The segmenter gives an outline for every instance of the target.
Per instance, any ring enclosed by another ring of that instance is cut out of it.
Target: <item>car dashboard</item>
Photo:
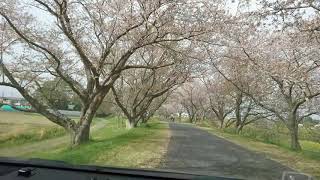
[[[206,176],[176,172],[167,171],[136,169],[123,168],[94,166],[74,165],[58,161],[50,161],[37,159],[23,160],[14,159],[6,158],[0,158],[0,179],[3,180],[73,180],[71,179],[80,180],[122,180],[126,179],[141,180],[150,180],[173,179],[179,180],[190,179],[197,179],[230,180],[233,178]]]

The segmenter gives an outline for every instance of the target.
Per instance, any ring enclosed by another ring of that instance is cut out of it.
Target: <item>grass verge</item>
[[[300,141],[303,149],[301,152],[297,152],[289,150],[286,146],[281,146],[273,144],[269,144],[264,142],[259,141],[259,140],[224,132],[218,129],[206,128],[202,127],[202,129],[205,129],[213,134],[228,140],[243,147],[256,152],[264,154],[268,158],[279,162],[282,164],[302,172],[312,175],[318,179],[320,178],[320,160],[319,156],[320,152],[320,144],[315,142],[307,141]]]
[[[134,129],[128,130],[120,126],[116,118],[107,120],[110,122],[106,127],[92,134],[92,141],[82,145],[74,149],[63,147],[44,152],[34,152],[23,157],[44,158],[42,159],[60,160],[75,164],[85,164],[111,166],[128,167],[151,168],[157,167],[166,150],[169,139],[169,134],[168,125],[165,123],[155,122],[151,122],[148,124]]]
[[[60,127],[51,122],[41,115],[36,113],[14,112],[8,112],[0,111],[0,148],[6,148],[14,146],[19,146],[24,144],[48,139],[62,136],[66,134],[63,128]]]
[[[66,134],[66,132],[63,128],[57,127],[49,127],[45,128],[40,128],[39,130],[35,130],[30,132],[21,133],[5,137],[1,138],[0,139],[0,148],[3,147],[7,147],[16,146],[28,143],[45,140],[47,139],[54,138],[62,136]]]

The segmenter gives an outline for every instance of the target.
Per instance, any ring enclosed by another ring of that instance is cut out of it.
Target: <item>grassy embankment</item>
[[[92,132],[91,141],[88,143],[74,149],[65,146],[65,144],[46,151],[34,149],[26,154],[19,155],[20,157],[27,158],[39,158],[56,160],[60,160],[75,164],[85,164],[104,165],[128,167],[151,168],[157,167],[167,148],[169,137],[168,125],[157,121],[153,121],[146,125],[130,130],[125,129],[124,124],[117,117],[105,119],[98,118],[93,121],[97,121],[101,120],[106,122],[104,127]],[[8,139],[10,136],[10,141],[5,141],[5,138],[1,139],[4,141],[0,144],[0,148],[5,146],[7,148],[12,146],[12,148],[26,147],[31,144],[36,145],[37,141],[40,145],[45,136],[42,136],[42,140],[39,135],[40,127],[49,132],[58,127],[46,120],[42,116],[35,114],[30,114],[21,113],[17,114],[6,114],[10,120],[18,121],[21,123],[13,123],[16,127],[12,126],[9,132],[0,134]],[[63,136],[63,129],[61,133],[48,135],[44,138],[53,140],[58,136]],[[3,112],[0,112],[0,120],[4,116]],[[27,133],[31,138],[23,138]],[[2,120],[0,129],[4,128]]]
[[[28,143],[39,141],[56,137],[62,136],[66,134],[63,128],[61,128],[49,121],[44,117],[38,114],[34,113],[12,112],[6,112],[0,111],[0,147],[7,147],[21,145]]]
[[[150,168],[157,167],[167,148],[168,138],[168,127],[166,123],[153,122],[134,129],[128,130],[123,127],[119,127],[115,118],[109,120],[110,123],[104,128],[92,134],[92,141],[75,149],[71,149],[67,147],[63,147],[47,152],[38,152],[26,156],[66,161],[73,164],[85,164],[104,165],[128,167]]]
[[[303,150],[298,152],[290,150],[290,138],[287,130],[283,126],[279,125],[272,128],[263,128],[255,126],[250,126],[245,128],[241,134],[236,134],[234,128],[229,128],[221,130],[215,127],[203,128],[216,135],[226,139],[234,143],[256,152],[261,153],[269,158],[279,162],[282,164],[302,172],[305,173],[310,174],[320,179],[320,143],[316,141],[315,135],[310,134],[310,133],[307,129],[303,128],[300,129],[300,142]]]

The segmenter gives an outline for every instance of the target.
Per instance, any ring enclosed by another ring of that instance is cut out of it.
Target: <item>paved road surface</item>
[[[170,124],[171,134],[167,155],[162,163],[160,168],[199,174],[213,175],[220,176],[262,180],[267,179],[281,179],[282,171],[293,171],[288,168],[274,161],[270,160],[259,154],[247,150],[241,147],[223,139],[213,135],[205,131],[186,124],[175,124]]]

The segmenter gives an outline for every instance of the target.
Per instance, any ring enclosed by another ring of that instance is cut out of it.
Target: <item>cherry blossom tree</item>
[[[234,49],[231,54],[229,50],[228,59],[246,62],[247,70],[243,70],[250,78],[246,86],[242,86],[237,83],[239,79],[235,78],[227,72],[220,68],[219,71],[243,93],[248,96],[259,106],[272,113],[278,119],[284,123],[290,132],[291,140],[291,148],[294,150],[301,150],[298,134],[298,125],[304,118],[316,113],[316,111],[308,111],[308,107],[312,104],[312,100],[320,95],[319,79],[317,74],[318,66],[315,62],[318,56],[317,47],[311,45],[316,42],[309,41],[304,35],[298,33],[273,33],[269,35],[261,34],[251,38],[247,41],[238,41],[238,47]]]
[[[171,54],[170,51],[164,51],[160,49],[143,49],[135,58],[140,59],[136,61],[142,61],[149,65],[152,68],[138,68],[127,70],[122,72],[121,76],[112,88],[113,95],[116,103],[121,109],[128,120],[127,125],[128,128],[132,128],[137,126],[139,122],[146,122],[163,103],[172,91],[188,79],[189,71],[187,67],[181,63],[178,62],[182,61],[175,54]]]
[[[65,0],[37,0],[27,1],[5,0],[0,3],[0,24],[2,37],[1,44],[1,69],[6,78],[0,85],[13,87],[40,113],[53,122],[65,128],[71,135],[71,145],[76,146],[89,140],[90,128],[94,115],[105,97],[112,88],[114,83],[120,76],[122,71],[135,68],[151,67],[147,64],[136,64],[131,56],[135,54],[140,48],[156,46],[166,49],[174,50],[177,43],[186,39],[190,40],[211,31],[213,26],[218,25],[219,21],[209,20],[213,14],[217,14],[221,11],[213,12],[211,7],[218,3],[192,2],[159,0],[153,1],[128,0],[120,1],[111,1],[99,0],[95,1]],[[46,103],[32,95],[34,90],[42,86],[44,81],[53,79],[58,78],[65,82],[80,99],[82,106],[80,120],[75,121],[63,115]]]

